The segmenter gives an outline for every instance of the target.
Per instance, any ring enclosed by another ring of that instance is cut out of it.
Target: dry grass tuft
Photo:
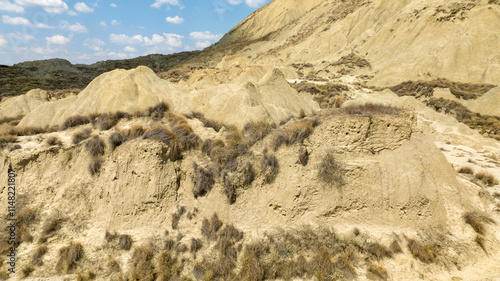
[[[144,127],[140,125],[136,124],[134,124],[128,129],[123,131],[122,134],[128,139],[133,139],[142,136],[145,132],[146,131]]]
[[[197,119],[203,123],[205,127],[209,128],[213,128],[215,131],[219,132],[222,127],[224,127],[224,124],[220,122],[213,120],[205,118],[203,114],[199,112],[193,112],[190,114],[185,116],[190,119],[196,118]]]
[[[403,252],[401,247],[397,239],[394,239],[390,246],[390,250],[395,254],[397,253],[401,253]]]
[[[76,267],[77,262],[83,257],[84,253],[82,244],[73,242],[70,242],[68,246],[61,248],[59,252],[59,259],[56,265],[56,270],[61,273],[66,274]]]
[[[484,172],[480,172],[475,175],[475,178],[481,181],[488,186],[494,186],[499,184],[499,182],[491,173],[483,171]]]
[[[170,148],[168,156],[171,161],[175,161],[181,159],[181,151],[179,146],[178,137],[173,131],[166,127],[155,127],[145,132],[142,139],[149,139],[161,142],[165,144]]]
[[[417,241],[409,238],[408,243],[408,250],[409,248],[411,254],[416,258],[425,263],[431,263],[436,259],[437,255],[436,249],[433,246],[429,245],[424,245]]]
[[[30,265],[28,265],[24,266],[21,270],[21,274],[22,278],[26,278],[27,277],[34,271],[35,271],[35,270],[34,266]]]
[[[125,234],[123,235],[119,235],[118,237],[118,241],[120,249],[128,251],[132,247],[133,241],[130,235]]]
[[[225,194],[228,200],[229,205],[230,204],[233,204],[236,200],[236,195],[237,197],[236,191],[236,187],[232,182],[229,176],[228,176],[226,172],[223,176],[224,188]]]
[[[399,115],[404,111],[400,108],[389,105],[370,103],[366,103],[364,104],[360,104],[350,105],[343,108],[344,112],[348,114],[355,115],[355,114],[368,115],[380,114],[393,115]]]
[[[51,146],[56,146],[54,145],[61,146],[62,144],[62,142],[60,138],[56,136],[52,136],[48,138],[47,137],[46,143]]]
[[[240,173],[241,184],[243,187],[251,185],[255,178],[255,172],[253,166],[254,165],[250,162],[247,162],[241,169],[239,175]]]
[[[297,143],[301,143],[307,138],[311,135],[314,129],[318,124],[317,119],[303,119],[298,121],[287,127],[279,131],[275,136],[273,142],[273,148],[275,151],[284,144],[288,146]]]
[[[192,238],[191,241],[190,251],[192,254],[196,254],[203,246],[203,244],[201,240],[200,239]]]
[[[221,148],[225,147],[225,145],[223,141],[219,139],[207,139],[202,143],[201,148],[202,152],[207,154],[208,156],[212,155],[212,151],[216,148]]]
[[[272,155],[273,154],[264,153],[263,157],[261,160],[261,168],[262,174],[264,178],[264,183],[272,183],[275,179],[277,176],[279,172],[279,164],[277,159],[276,156]]]
[[[37,248],[35,248],[32,258],[33,265],[34,264],[38,266],[43,265],[43,256],[47,253],[48,249],[47,246],[42,244],[42,245],[37,246]]]
[[[217,239],[217,233],[220,229],[222,227],[223,223],[218,217],[216,213],[214,213],[210,220],[209,220],[205,218],[202,223],[201,231],[202,235],[204,235],[207,240],[208,241],[212,241]]]
[[[55,232],[60,229],[63,221],[63,219],[57,216],[53,216],[55,217],[50,218],[45,224],[42,229],[42,234],[43,236],[47,236],[51,235]]]
[[[485,236],[481,235],[482,234],[477,234],[475,238],[475,242],[482,248],[485,253],[487,252],[486,247],[486,240]]]
[[[214,179],[212,171],[210,169],[202,167],[197,165],[197,163],[193,162],[193,170],[194,170],[193,174],[192,179],[194,185],[192,191],[195,198],[200,197],[198,196],[203,196],[207,193],[212,189],[214,183]]]
[[[76,132],[72,135],[72,140],[73,144],[78,144],[82,141],[89,138],[91,135],[91,130],[89,129],[83,129],[83,130]]]
[[[382,266],[371,263],[371,264],[368,265],[368,272],[369,272],[384,280],[385,280],[388,278],[388,274],[386,269]]]
[[[201,144],[201,140],[198,135],[196,135],[191,127],[186,120],[182,117],[183,118],[170,124],[172,131],[176,134],[179,140],[180,150],[188,150],[197,148]]]
[[[458,173],[471,174],[472,176],[473,172],[473,171],[471,167],[465,166],[463,167],[461,167],[458,171]]]
[[[332,152],[328,152],[323,158],[319,167],[318,172],[318,178],[324,182],[330,185],[343,185],[343,167],[342,163],[336,160]]]
[[[88,152],[91,157],[96,157],[102,155],[104,155],[105,149],[105,144],[103,140],[98,136],[95,135],[87,141],[85,145]]]
[[[299,151],[299,162],[304,166],[306,166],[308,164],[309,158],[309,154],[308,149],[301,145]]]
[[[261,140],[272,130],[272,126],[269,124],[263,121],[251,121],[244,126],[243,131],[243,135],[250,146]],[[301,108],[302,112],[304,111]],[[305,113],[304,116],[305,118]]]
[[[473,212],[468,212],[464,214],[463,218],[467,224],[471,225],[475,232],[481,235],[485,235],[486,231],[485,224],[494,224],[495,222],[493,219],[486,214],[478,211],[471,211]]]
[[[105,162],[102,159],[98,158],[94,158],[93,160],[92,158],[90,165],[89,163],[88,169],[89,173],[93,176],[99,173],[102,167],[103,162]]]
[[[129,274],[129,280],[155,280],[155,272],[153,263],[154,253],[154,246],[149,243],[143,245],[134,247],[134,251],[133,251],[131,259],[132,267]]]
[[[44,133],[48,133],[58,131],[54,128],[48,127],[13,127],[7,132],[11,135],[16,136],[28,136],[40,134]]]
[[[116,114],[102,114],[97,117],[95,121],[95,125],[101,130],[103,131],[108,130],[112,128],[116,125],[117,125],[120,119],[118,114],[114,113]]]
[[[0,149],[8,145],[6,144],[15,143],[17,141],[18,137],[17,136],[7,135],[3,135],[5,136],[0,136]]]
[[[168,104],[164,102],[160,102],[154,106],[147,108],[144,114],[155,119],[159,119],[163,118],[164,114],[169,111],[169,106]]]
[[[387,257],[387,258],[391,258],[392,254],[391,250],[384,246],[378,243],[367,243],[365,247],[365,250],[374,258],[379,261]]]
[[[78,281],[85,281],[94,280],[96,278],[96,274],[91,270],[90,269],[83,272],[78,273],[76,279]]]
[[[74,116],[70,117],[64,121],[62,125],[61,124],[59,130],[62,131],[67,129],[70,128],[82,125],[88,124],[92,122],[92,120],[90,117],[86,116],[76,115],[78,116]]]
[[[127,139],[123,134],[116,132],[110,135],[108,139],[110,146],[111,150],[113,151],[119,146],[128,140]]]

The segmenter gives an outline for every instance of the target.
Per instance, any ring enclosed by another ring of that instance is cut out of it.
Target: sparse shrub
[[[83,257],[84,253],[82,244],[73,242],[70,242],[68,246],[61,248],[59,252],[59,259],[56,265],[56,269],[58,272],[66,274],[74,268],[75,268],[78,261]]]
[[[264,183],[272,183],[275,179],[277,176],[279,172],[279,164],[277,158],[273,155],[265,153],[264,153],[263,157],[261,161],[261,166],[262,174],[264,178]]]
[[[4,135],[6,136],[0,136],[0,149],[8,145],[6,144],[15,143],[17,141],[18,137],[16,136],[8,135]]]
[[[299,118],[301,118],[301,119],[306,117],[306,115],[303,109],[304,108],[300,108],[299,113]]]
[[[315,119],[304,119],[294,123],[291,125],[280,131],[275,136],[273,142],[273,147],[275,151],[282,145],[284,144],[288,146],[297,143],[301,143],[310,136],[314,129],[318,124]]]
[[[90,156],[92,157],[96,157],[102,155],[104,155],[105,149],[105,144],[99,136],[94,136],[91,138],[86,143],[86,148],[89,153]]]
[[[101,114],[96,120],[96,124],[99,128],[100,130],[105,131],[103,130],[108,130],[112,128],[118,123],[120,118],[119,118],[117,114],[116,113],[114,114]]]
[[[461,167],[458,171],[458,173],[471,174],[472,176],[473,172],[473,171],[471,167],[465,166],[463,167]]]
[[[251,121],[244,126],[243,130],[243,134],[245,137],[249,145],[251,146],[257,142],[263,139],[272,129],[271,125],[266,122],[262,121]]]
[[[224,188],[225,194],[228,200],[229,205],[230,204],[233,204],[236,200],[236,188],[232,182],[231,181],[230,177],[226,173],[223,177],[224,183]]]
[[[368,267],[368,272],[369,272],[377,276],[382,279],[386,280],[388,278],[388,274],[386,269],[382,266],[371,263]]]
[[[175,161],[181,159],[181,152],[176,134],[171,130],[165,127],[157,127],[149,130],[144,133],[143,139],[149,139],[161,142],[165,144],[170,148],[168,156],[171,161]]]
[[[190,250],[192,254],[195,254],[202,248],[203,244],[201,240],[199,239],[193,238],[192,237],[191,242]]]
[[[248,162],[241,168],[240,172],[241,178],[241,182],[242,186],[247,186],[251,185],[255,178],[255,172],[253,166],[254,165],[250,162]]]
[[[61,146],[62,144],[62,142],[60,138],[56,136],[52,136],[48,138],[47,137],[46,143],[51,146],[58,145],[56,146]]]
[[[470,225],[474,230],[477,234],[485,235],[486,231],[485,224],[494,224],[495,222],[492,218],[485,214],[481,212],[477,211],[471,211],[473,212],[469,212],[465,213],[463,217],[466,223]]]
[[[107,264],[108,267],[111,272],[121,272],[121,267],[119,263],[119,262],[114,259],[110,259]]]
[[[93,160],[92,158],[90,165],[89,163],[88,169],[89,173],[93,176],[99,173],[103,163],[103,160],[99,158],[94,158]]]
[[[213,150],[216,148],[221,148],[225,147],[225,145],[223,141],[219,139],[208,139],[204,141],[203,142],[201,148],[202,152],[206,153],[209,157],[211,155]]]
[[[218,217],[216,213],[214,213],[210,220],[209,220],[205,218],[202,222],[201,232],[209,242],[217,239],[217,233],[221,227],[222,227],[223,223]]]
[[[334,100],[334,107],[336,108],[340,108],[341,106],[344,102],[344,95],[337,95]]]
[[[128,139],[133,139],[142,136],[145,132],[146,131],[144,127],[140,125],[136,124],[134,124],[128,129],[123,131],[122,134]]]
[[[17,136],[28,136],[35,135],[43,133],[47,133],[56,131],[56,129],[55,128],[45,127],[15,127],[10,129],[8,132],[10,135]]]
[[[411,254],[416,258],[425,263],[431,263],[436,259],[437,255],[436,251],[434,247],[430,245],[423,245],[419,242],[415,240],[409,238],[408,243],[408,248]]]
[[[131,247],[133,243],[133,242],[132,238],[128,235],[124,234],[119,236],[119,243],[120,249],[128,251]]]
[[[61,131],[65,130],[69,128],[78,126],[91,123],[92,119],[87,116],[76,115],[78,116],[73,116],[66,119],[60,127],[59,130]]]
[[[115,132],[110,135],[108,140],[112,151],[113,151],[119,146],[128,140],[127,139],[127,138],[120,133]]]
[[[104,237],[105,239],[108,243],[111,242],[118,237],[118,235],[115,231],[111,232],[107,230],[105,232],[105,237]]]
[[[43,245],[40,245],[36,248],[35,248],[32,258],[33,265],[34,264],[38,266],[43,265],[43,256],[47,253],[48,249],[47,246],[42,244]]]
[[[216,171],[220,174],[220,170],[227,170],[233,172],[237,170],[238,166],[237,158],[240,156],[240,152],[238,151],[237,147],[231,146],[219,147],[217,146],[212,149],[210,156],[211,160],[215,165]]]
[[[475,238],[475,242],[482,248],[484,252],[487,252],[485,242],[486,244],[486,240],[484,236],[480,234],[477,234]]]
[[[386,247],[378,243],[367,243],[366,247],[365,245],[365,250],[373,257],[377,260],[381,260],[386,257],[390,258],[391,256],[392,258],[392,252]]]
[[[488,186],[493,186],[498,185],[499,182],[498,181],[491,173],[482,171],[484,172],[480,172],[475,175],[475,178],[481,181]]]
[[[72,141],[74,144],[78,144],[82,141],[89,138],[91,134],[91,130],[89,129],[83,129],[83,130],[76,132],[72,135]]]
[[[145,114],[146,112],[146,115],[151,117],[154,118],[163,118],[164,114],[169,110],[169,106],[168,104],[164,102],[160,102],[154,106],[147,108]]]
[[[129,280],[155,280],[155,272],[153,263],[154,253],[154,246],[149,243],[143,245],[134,247],[134,250],[131,259],[132,267],[129,276]]]
[[[330,185],[341,185],[343,182],[342,176],[343,170],[342,164],[338,161],[337,161],[331,152],[328,152],[323,158],[319,167],[318,171],[318,175],[319,179],[326,183]]]
[[[61,225],[63,221],[62,219],[56,216],[47,221],[45,225],[43,226],[42,231],[42,235],[45,236],[51,235],[51,234],[60,229]]]
[[[198,196],[203,196],[212,189],[214,183],[213,174],[211,170],[210,169],[199,166],[194,162],[193,163],[193,171],[194,169],[192,180],[194,185],[192,191],[195,198],[200,197]]]
[[[22,146],[18,144],[13,145],[10,149],[10,151],[19,150],[17,149],[22,149]]]
[[[398,241],[396,240],[398,239],[394,239],[390,246],[390,250],[395,254],[398,253],[402,253],[402,249]]]
[[[308,150],[304,146],[300,146],[299,153],[299,162],[304,166],[306,166],[308,163],[309,158],[309,154]]]
[[[200,145],[201,141],[201,140],[198,135],[196,135],[191,127],[187,122],[186,120],[182,119],[182,121],[178,121],[171,124],[171,128],[172,130],[177,136],[179,140],[180,149],[183,150],[195,149],[196,148]]]
[[[94,280],[96,278],[96,274],[91,270],[90,269],[83,272],[81,272],[77,274],[77,276],[76,280],[79,281],[85,281]]]
[[[172,224],[171,222],[172,229],[177,229],[179,221],[180,221],[181,215],[181,214],[177,212],[172,214]]]
[[[213,128],[215,131],[219,132],[222,127],[224,127],[224,124],[220,122],[213,120],[205,118],[203,114],[199,112],[193,112],[189,115],[186,115],[186,117],[192,119],[192,118],[196,118],[197,119],[203,123],[205,127],[209,128]]]
[[[399,115],[404,111],[400,108],[389,105],[370,103],[363,104],[356,104],[347,106],[342,109],[348,114],[355,115],[361,114],[362,115],[371,115],[378,114],[395,115]]]
[[[171,251],[162,251],[158,256],[156,260],[158,276],[156,280],[160,281],[177,280],[185,280],[183,279],[179,279],[179,276],[182,271],[182,264],[179,264],[176,257],[172,256]]]
[[[30,265],[28,265],[24,266],[21,270],[21,272],[22,278],[26,278],[27,277],[35,270],[34,266]]]

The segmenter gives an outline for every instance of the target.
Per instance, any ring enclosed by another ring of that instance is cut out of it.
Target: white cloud
[[[46,29],[50,29],[53,28],[53,27],[43,23],[39,23],[33,24],[27,19],[22,17],[12,17],[5,15],[3,15],[2,18],[3,23],[8,24],[15,25],[19,25],[33,27]]]
[[[150,6],[156,8],[161,8],[161,6],[166,5],[178,6],[181,7],[179,0],[155,0],[155,3],[154,3]]]
[[[208,40],[215,41],[219,40],[222,36],[222,34],[213,34],[209,31],[206,31],[202,32],[191,32],[190,35],[191,39],[198,40]]]
[[[245,2],[248,6],[253,8],[257,8],[261,6],[267,2],[267,0],[245,0]]]
[[[7,35],[10,40],[11,38],[11,41],[15,41],[19,42],[20,41],[24,42],[33,41],[37,39],[35,37],[31,35],[25,34],[19,31],[14,32],[16,33],[11,33]]]
[[[102,51],[102,46],[105,46],[106,44],[105,42],[98,38],[86,38],[84,42],[84,46],[88,48],[97,52]]]
[[[124,59],[128,58],[127,54],[123,53],[110,52],[106,55],[112,58],[120,59]]]
[[[226,2],[232,5],[237,5],[241,4],[242,0],[226,0]]]
[[[4,46],[8,44],[8,41],[2,37],[0,35],[0,46]]]
[[[67,13],[68,15],[73,16],[77,16],[77,13],[75,11],[69,10]]]
[[[110,36],[110,40],[112,43],[119,44],[129,45],[134,44],[139,44],[144,43],[144,40],[142,36],[141,35],[137,35],[130,37],[124,34],[111,34]]]
[[[35,6],[43,7],[44,11],[48,12],[49,13],[53,13],[60,14],[68,10],[68,6],[67,5],[64,1],[60,0],[14,0],[14,2],[21,6],[26,7],[37,7]]]
[[[3,23],[7,24],[16,25],[32,26],[31,22],[27,19],[22,17],[11,17],[7,15],[3,15],[2,18]]]
[[[62,20],[64,21],[60,21],[59,29],[67,30],[78,33],[87,33],[88,31],[86,27],[81,24],[77,22],[76,24],[71,25],[66,21]]]
[[[183,18],[178,16],[172,17],[168,16],[170,17],[166,17],[166,22],[172,23],[175,24],[179,24],[183,22],[184,20]]]
[[[71,40],[71,39],[62,35],[53,35],[55,36],[45,38],[47,43],[50,44],[63,45],[68,44]]]
[[[127,46],[122,49],[126,52],[133,53],[138,51],[134,48],[135,47],[130,46]]]
[[[99,24],[104,27],[105,27],[106,29],[107,25],[104,21],[100,21],[100,23]]]
[[[13,3],[7,0],[0,0],[0,11],[12,12],[19,13],[24,13],[25,11],[23,7],[17,4]]]
[[[86,13],[90,13],[94,11],[92,8],[88,7],[85,3],[81,2],[78,2],[74,4],[75,11],[76,10],[80,12]]]
[[[115,26],[120,24],[119,23],[117,20],[113,19],[111,22],[111,25]]]
[[[211,42],[207,40],[208,41],[197,41],[195,44],[196,48],[201,49],[203,49],[211,45],[212,44]]]
[[[110,6],[114,8],[117,8],[118,7],[115,3],[111,3]]]
[[[149,37],[140,35],[128,36],[124,34],[110,34],[110,41],[115,44],[132,45],[140,45],[148,47],[158,46],[157,47],[165,46],[169,48],[174,48],[181,47],[184,36],[178,34],[168,33],[163,33],[163,35],[153,34],[150,39]]]

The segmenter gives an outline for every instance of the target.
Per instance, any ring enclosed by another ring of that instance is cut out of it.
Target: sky
[[[103,60],[132,58],[149,54],[168,54],[177,52],[203,49],[218,41],[229,30],[257,9],[271,1],[269,0],[99,0],[88,1],[53,0],[0,0],[0,64],[9,65],[25,61],[55,58],[64,58],[73,63],[83,63],[88,64]]]

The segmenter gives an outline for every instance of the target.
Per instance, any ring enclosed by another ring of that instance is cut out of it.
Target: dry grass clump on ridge
[[[464,167],[460,167],[460,170],[459,168],[458,173],[471,174],[472,176],[473,172],[473,171],[471,167],[465,166]]]
[[[99,173],[101,168],[104,161],[102,159],[98,158],[94,158],[93,160],[92,158],[90,165],[89,163],[88,169],[89,173],[93,176]]]
[[[306,147],[302,146],[300,146],[299,153],[299,162],[304,166],[306,166],[308,164],[309,158],[309,153]]]
[[[9,129],[8,133],[13,136],[28,136],[40,134],[44,133],[48,133],[57,131],[57,129],[53,127],[47,127],[49,126],[45,127],[14,127]]]
[[[318,169],[318,178],[324,182],[331,185],[341,185],[343,182],[343,167],[342,163],[336,160],[332,152],[328,152],[323,158]]]
[[[488,172],[483,171],[478,173],[475,176],[475,178],[481,181],[488,186],[494,186],[499,184],[499,182],[492,174]]]
[[[351,105],[344,107],[343,106],[344,113],[345,112],[352,115],[357,114],[365,115],[382,114],[395,115],[399,115],[404,111],[400,108],[389,105],[372,103],[366,103],[364,104],[359,104]]]
[[[85,145],[88,152],[91,157],[96,157],[102,155],[104,155],[105,149],[105,143],[99,136],[95,135],[87,141]]]
[[[291,84],[291,87],[295,89],[298,92],[306,92],[310,93],[315,101],[319,104],[321,108],[338,107],[342,104],[343,100],[343,92],[349,91],[349,89],[346,85],[330,83],[324,84],[318,84],[309,82],[301,81],[303,82]]]
[[[62,131],[67,129],[70,128],[82,125],[88,124],[92,122],[92,120],[91,118],[87,116],[77,115],[78,116],[73,116],[68,118],[60,125],[59,130]]]
[[[15,143],[17,141],[18,137],[17,136],[7,135],[3,135],[5,136],[0,136],[0,148],[4,148],[5,147],[9,144],[11,143]]]
[[[251,121],[246,124],[243,129],[243,135],[247,141],[250,146],[263,139],[273,128],[271,125],[266,122],[262,121]]]
[[[431,263],[436,259],[437,255],[436,249],[431,245],[427,244],[423,244],[417,240],[409,239],[408,242],[408,250],[409,248],[411,254],[416,258],[425,263]]]
[[[193,130],[184,117],[180,117],[176,120],[170,124],[172,130],[177,136],[179,141],[180,149],[184,151],[184,150],[195,149],[200,145],[201,141],[198,135],[195,134]]]
[[[31,259],[33,264],[38,266],[43,265],[43,256],[47,253],[48,249],[49,248],[45,245],[43,244],[38,246],[35,249]]]
[[[56,271],[66,274],[76,267],[77,262],[83,257],[84,253],[82,244],[75,242],[71,241],[68,246],[62,247],[59,251],[59,259],[56,265]]]
[[[129,275],[129,280],[155,280],[155,272],[154,268],[153,261],[155,250],[151,243],[146,244],[134,247],[133,253],[131,258],[132,268]]]
[[[198,196],[203,196],[212,189],[214,183],[214,179],[212,171],[208,168],[200,167],[197,163],[193,162],[193,168],[194,172],[192,177],[193,185],[194,183],[193,189],[192,191],[195,198],[200,197]]]
[[[209,128],[213,128],[215,131],[219,132],[222,127],[224,127],[224,124],[220,122],[213,120],[205,118],[203,114],[199,112],[192,112],[192,113],[185,116],[190,119],[196,118],[203,123],[205,127]]]
[[[371,263],[368,266],[368,267],[367,271],[371,273],[384,280],[385,280],[388,278],[388,274],[386,269],[383,266]]]
[[[172,161],[178,161],[181,157],[181,151],[180,149],[177,135],[170,129],[166,127],[159,126],[153,128],[146,131],[142,137],[144,139],[149,139],[161,142],[165,144],[169,147],[168,158]]]
[[[61,139],[57,136],[50,136],[50,137],[46,139],[46,143],[51,146],[56,146],[54,145],[61,146],[62,144],[62,143]]]
[[[288,146],[297,143],[301,143],[312,134],[314,128],[318,125],[318,121],[315,119],[311,119],[307,118],[295,122],[292,124],[284,128],[277,131],[272,142],[273,149],[276,151],[280,146],[284,145],[284,144]]]
[[[88,269],[87,271],[81,272],[77,274],[76,281],[85,281],[94,280],[96,277],[96,275],[92,270]]]
[[[262,174],[264,178],[264,183],[272,183],[275,179],[277,176],[279,172],[279,166],[278,159],[273,155],[266,152],[264,152],[264,154],[261,160],[261,166]]]
[[[73,144],[78,144],[82,141],[89,138],[91,135],[91,130],[87,128],[74,133],[72,136],[72,140]]]
[[[493,219],[486,214],[478,211],[473,211],[465,213],[463,217],[466,223],[470,225],[474,230],[477,234],[485,235],[486,231],[485,223],[486,224],[494,224],[495,222]]]

